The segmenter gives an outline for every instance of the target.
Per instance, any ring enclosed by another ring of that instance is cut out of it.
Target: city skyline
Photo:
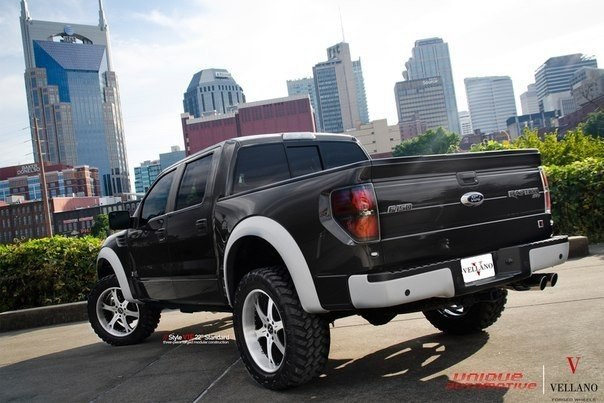
[[[440,36],[449,46],[459,111],[467,109],[462,79],[474,76],[508,75],[513,79],[515,95],[523,93],[534,80],[534,71],[550,57],[576,53],[604,57],[604,45],[598,41],[603,35],[598,11],[604,7],[596,1],[560,2],[530,2],[441,4],[429,1],[420,5],[402,5],[393,1],[382,1],[379,6],[369,7],[360,2],[340,2],[344,30],[340,24],[337,3],[310,2],[281,4],[273,1],[212,3],[206,0],[172,4],[155,0],[123,2],[104,0],[105,10],[112,37],[113,64],[119,75],[127,147],[130,166],[147,159],[173,144],[182,144],[180,114],[182,110],[182,94],[193,74],[201,69],[219,66],[229,70],[245,90],[249,102],[287,95],[286,80],[310,75],[310,66],[323,59],[324,49],[331,44],[346,40],[362,60],[368,104],[372,119],[388,118],[389,124],[397,123],[392,86],[400,80],[415,40]],[[0,157],[0,166],[32,162],[31,145],[22,129],[29,125],[23,79],[24,70],[18,19],[19,0],[1,2],[0,31],[2,35],[0,86],[3,95],[0,105],[0,143],[6,151]],[[33,19],[88,24],[95,24],[97,2],[29,0]],[[521,8],[524,13],[515,13],[514,30],[494,29],[510,22],[504,16]],[[551,27],[559,12],[564,14],[564,27]],[[400,17],[413,16],[400,25]],[[518,111],[521,102],[515,99]],[[309,26],[309,18],[316,22]]]

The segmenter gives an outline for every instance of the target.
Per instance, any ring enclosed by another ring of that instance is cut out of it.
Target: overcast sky
[[[480,76],[509,75],[513,81],[518,113],[521,113],[519,96],[534,79],[534,71],[550,57],[573,53],[597,56],[600,68],[604,66],[604,0],[508,0],[504,1],[396,0],[389,1],[283,0],[104,0],[104,6],[110,30],[114,67],[119,81],[130,170],[142,161],[157,158],[159,153],[169,151],[171,145],[183,145],[180,118],[183,94],[193,74],[204,68],[227,68],[244,91],[248,102],[287,96],[286,80],[311,76],[313,65],[326,59],[325,49],[342,40],[343,33],[350,46],[353,59],[361,58],[371,120],[387,118],[389,124],[398,123],[393,89],[396,81],[401,81],[404,64],[410,56],[415,40],[430,37],[442,37],[449,45],[459,111],[468,109],[463,78]],[[0,166],[33,162],[28,124],[28,115],[23,78],[24,64],[19,22],[20,0],[0,0]],[[32,19],[98,25],[98,0],[28,0]]]

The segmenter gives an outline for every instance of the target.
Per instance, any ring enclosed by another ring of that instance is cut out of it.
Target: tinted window
[[[176,210],[197,204],[201,203],[204,196],[212,159],[212,155],[210,155],[191,162],[187,164],[185,170],[178,192],[176,203]]]
[[[233,190],[234,193],[248,190],[274,182],[287,179],[290,177],[287,161],[284,148],[282,144],[264,144],[242,148],[238,153],[238,158],[235,172]]]
[[[321,150],[324,164],[326,169],[349,164],[356,162],[363,161],[368,159],[361,149],[359,145],[353,142],[323,142],[321,145]]]
[[[141,215],[141,224],[144,224],[153,218],[165,214],[168,197],[174,174],[174,170],[158,180],[158,181],[150,191],[145,199]]]
[[[303,147],[287,147],[287,155],[289,163],[290,172],[293,177],[315,172],[322,170],[321,162],[318,149],[316,146],[307,146]]]

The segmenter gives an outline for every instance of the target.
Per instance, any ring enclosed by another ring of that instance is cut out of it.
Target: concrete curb
[[[88,316],[86,306],[86,302],[78,302],[73,303],[11,311],[0,313],[0,332],[4,332],[52,325],[87,320]]]
[[[5,332],[58,324],[88,320],[86,306],[86,302],[78,302],[74,303],[12,311],[0,313],[0,332]],[[589,251],[588,238],[583,236],[574,236],[569,238],[569,258],[575,258],[589,256]]]

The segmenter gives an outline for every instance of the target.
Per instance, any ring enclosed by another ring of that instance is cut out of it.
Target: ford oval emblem
[[[475,207],[480,205],[483,203],[484,199],[484,195],[478,192],[470,192],[463,195],[460,200],[463,205],[471,207]]]

